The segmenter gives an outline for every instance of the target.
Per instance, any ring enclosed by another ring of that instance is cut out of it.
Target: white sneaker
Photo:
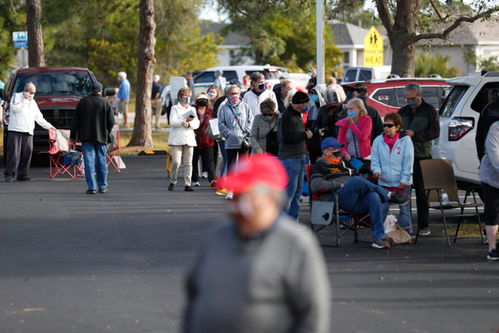
[[[208,174],[205,170],[205,172],[202,172],[201,176],[203,177],[201,178],[207,179],[208,178]]]
[[[232,200],[233,198],[233,194],[234,193],[231,192],[227,193],[227,194],[225,198],[227,200]]]
[[[198,182],[192,182],[192,186],[199,187],[200,187],[200,183]]]

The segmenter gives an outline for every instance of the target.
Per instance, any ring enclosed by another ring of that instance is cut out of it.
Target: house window
[[[350,52],[343,52],[343,62],[346,66],[347,65],[349,64]]]

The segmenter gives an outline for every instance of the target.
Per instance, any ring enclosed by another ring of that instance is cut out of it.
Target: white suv
[[[477,74],[472,76],[460,77],[448,80],[452,88],[440,110],[440,137],[433,141],[432,153],[434,158],[451,159],[456,178],[458,182],[476,184],[480,184],[478,173],[479,162],[475,142],[476,129],[480,113],[486,105],[495,100],[499,95],[499,72],[489,72],[483,75]]]

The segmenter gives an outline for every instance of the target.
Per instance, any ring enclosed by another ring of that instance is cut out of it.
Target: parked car
[[[38,105],[45,119],[58,129],[70,129],[74,111],[79,100],[90,93],[92,84],[97,80],[94,75],[88,68],[66,67],[42,67],[38,68],[19,69],[12,75],[6,92],[7,96],[6,101],[9,102],[14,94],[23,91],[27,82],[33,82],[37,90],[34,98]],[[45,152],[49,150],[47,131],[36,124],[33,139],[33,153]],[[4,153],[6,150],[6,136],[8,129],[8,122],[9,104],[4,110]]]
[[[346,68],[344,74],[342,78],[342,83],[356,82],[361,81],[369,81],[377,79],[386,79],[391,73],[391,66],[380,66],[378,67],[352,67]]]
[[[432,151],[433,157],[447,159],[451,160],[457,181],[462,184],[480,184],[478,174],[479,161],[477,154],[475,140],[477,123],[481,112],[487,104],[499,97],[499,72],[489,72],[483,75],[479,73],[472,76],[461,77],[449,80],[448,81],[452,88],[440,110],[440,137],[433,142]]]
[[[194,76],[193,81],[194,79],[195,94],[197,95],[202,92],[205,92],[210,85],[214,84],[215,80],[215,73],[218,69],[223,71],[223,76],[227,79],[227,83],[234,80],[235,80],[242,84],[244,75],[250,75],[254,72],[259,72],[263,73],[267,82],[272,86],[277,83],[279,83],[279,77],[288,77],[288,72],[286,68],[282,67],[267,65],[254,65],[250,66],[225,66],[209,68],[198,72],[198,74]]]
[[[367,104],[377,109],[381,117],[390,112],[397,112],[399,108],[406,105],[405,94],[404,87],[408,84],[413,82],[417,83],[422,87],[423,93],[423,97],[427,103],[431,104],[438,110],[443,102],[446,92],[450,88],[445,79],[421,78],[399,78],[397,79],[387,79],[362,82],[368,89],[368,93]],[[354,86],[360,82],[352,82],[350,83],[341,83],[349,99],[352,95]]]

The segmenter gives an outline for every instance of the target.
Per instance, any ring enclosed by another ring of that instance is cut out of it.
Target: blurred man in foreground
[[[234,193],[233,200],[227,200],[230,222],[213,230],[203,242],[193,267],[189,273],[187,281],[187,305],[185,314],[183,332],[187,333],[254,332],[311,332],[324,333],[329,332],[330,298],[330,288],[323,256],[315,238],[307,228],[296,223],[280,213],[286,197],[284,192],[287,182],[286,172],[279,160],[269,154],[257,154],[241,159],[226,177],[217,181],[219,187],[228,189]]]

